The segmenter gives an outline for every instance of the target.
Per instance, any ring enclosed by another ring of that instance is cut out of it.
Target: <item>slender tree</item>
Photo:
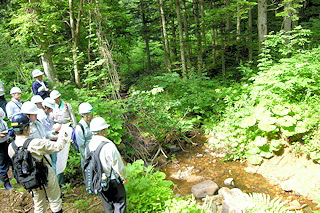
[[[171,72],[171,62],[170,58],[169,41],[166,26],[166,20],[164,10],[163,0],[159,0],[160,10],[161,19],[162,29],[164,44],[164,57],[165,65],[169,72]]]
[[[183,37],[183,27],[181,18],[180,9],[180,0],[176,0],[176,9],[177,19],[179,27],[179,33],[180,47],[180,51],[182,67],[182,75],[183,77],[187,77],[187,70],[185,56],[184,38]]]
[[[262,43],[264,40],[264,36],[267,35],[267,0],[259,0],[258,3],[258,29],[259,47],[259,52],[261,49]]]

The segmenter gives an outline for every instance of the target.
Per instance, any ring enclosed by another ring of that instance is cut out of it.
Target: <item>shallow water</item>
[[[191,187],[201,181],[188,182],[185,180],[178,180],[171,177],[171,175],[177,173],[179,170],[182,171],[188,170],[188,167],[194,167],[190,173],[197,176],[202,176],[204,180],[211,180],[217,183],[219,187],[225,186],[223,182],[227,178],[233,178],[235,182],[235,187],[236,187],[247,193],[252,193],[252,192],[269,194],[273,198],[278,196],[283,197],[282,201],[287,200],[298,200],[302,206],[303,203],[308,205],[307,209],[316,209],[316,204],[302,196],[293,192],[285,192],[277,185],[271,185],[262,175],[249,173],[245,171],[248,163],[234,162],[223,162],[221,158],[213,157],[210,153],[215,151],[208,151],[204,145],[201,145],[194,147],[187,152],[181,152],[176,154],[176,158],[172,162],[165,165],[159,169],[167,175],[167,179],[172,180],[176,186],[174,190],[175,193],[183,196],[191,194]],[[203,154],[202,158],[196,158],[196,154]]]

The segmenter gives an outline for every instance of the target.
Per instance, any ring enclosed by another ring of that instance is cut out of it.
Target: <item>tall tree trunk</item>
[[[212,38],[212,64],[214,68],[216,64],[216,38],[217,32],[215,28],[213,26],[211,30]],[[212,1],[211,5],[211,9],[215,8],[214,7],[214,3]]]
[[[176,0],[176,9],[177,19],[179,26],[179,34],[180,46],[180,50],[182,66],[182,75],[183,77],[187,77],[187,70],[185,56],[184,38],[183,37],[183,27],[180,12],[180,0]]]
[[[202,55],[201,32],[200,23],[199,4],[198,0],[195,0],[193,1],[194,5],[194,11],[196,27],[195,32],[197,41],[196,46],[197,46],[196,50],[197,58],[197,69],[198,73],[201,73],[202,71]]]
[[[69,9],[70,25],[72,37],[72,50],[73,66],[74,72],[75,82],[78,88],[82,87],[81,86],[80,82],[79,67],[78,56],[77,52],[78,50],[78,46],[80,34],[80,27],[81,17],[83,9],[83,0],[80,0],[79,7],[79,9],[77,19],[75,18],[73,0],[69,0]]]
[[[172,58],[171,56],[172,60],[170,60],[175,62],[177,59],[178,58],[177,53],[178,55],[177,50],[177,37],[176,33],[177,27],[176,29],[175,20],[173,16],[172,23],[172,37],[171,44],[172,54]]]
[[[143,32],[146,48],[147,61],[147,65],[148,71],[151,71],[151,57],[149,43],[149,33],[148,29],[147,20],[145,13],[146,7],[145,9],[145,4],[144,0],[142,0],[140,1],[141,11],[143,26]]]
[[[288,12],[287,13],[285,17],[284,18],[284,31],[286,31],[287,32],[292,30],[292,12],[291,10],[292,6],[292,2],[287,2],[289,3],[285,3],[284,6],[284,10]]]
[[[229,42],[228,36],[229,38],[230,22],[230,18],[228,13],[227,16],[225,24],[225,30],[222,30],[222,34],[224,38],[222,40],[222,49],[221,53],[222,69],[222,74],[224,78],[226,75],[226,68],[225,64],[226,62],[225,57],[225,53],[226,45],[228,45],[228,40]],[[224,2],[225,4],[225,8],[228,8],[229,6],[229,0],[225,0]]]
[[[258,3],[258,27],[259,45],[259,50],[260,52],[262,47],[262,43],[264,40],[264,36],[267,35],[267,0],[259,0]]]
[[[166,67],[170,73],[172,71],[171,68],[170,52],[169,47],[169,43],[168,36],[166,28],[166,20],[164,11],[163,6],[163,0],[159,0],[160,8],[161,20],[163,36],[164,44],[164,58]]]
[[[199,10],[200,16],[200,20],[201,18],[200,25],[200,33],[201,31],[200,38],[200,52],[197,54],[200,56],[199,63],[200,61],[200,66],[201,70],[197,70],[199,71],[199,74],[203,72],[204,65],[203,60],[203,56],[205,45],[205,40],[206,42],[205,35],[205,30],[204,9],[204,0],[199,0],[199,6],[200,12]]]
[[[252,10],[250,6],[250,9],[248,11],[248,60],[251,61],[253,60],[253,52],[252,35]]]
[[[240,6],[238,3],[237,7],[237,11],[236,22],[236,33],[237,35],[236,40],[239,41],[240,39],[240,29],[241,19],[240,10]]]
[[[45,73],[47,77],[49,82],[52,83],[53,83],[57,80],[56,76],[56,72],[54,67],[52,57],[52,53],[50,49],[46,50],[41,56],[42,63],[44,70]]]
[[[183,0],[184,16],[183,14],[184,26],[185,42],[186,58],[187,63],[187,67],[191,68],[191,60],[190,62],[191,53],[190,40],[188,22],[188,11],[186,5],[186,0]]]

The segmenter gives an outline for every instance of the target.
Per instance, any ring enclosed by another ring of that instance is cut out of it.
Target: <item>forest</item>
[[[4,83],[7,102],[11,99],[9,91],[14,85],[22,89],[22,101],[30,100],[32,96],[31,85],[34,80],[31,74],[34,69],[43,70],[50,87],[60,91],[63,99],[71,104],[79,121],[80,115],[76,112],[80,103],[89,102],[94,107],[94,115],[103,117],[110,125],[108,136],[117,146],[123,158],[128,164],[128,182],[129,212],[182,212],[184,208],[191,212],[206,212],[195,204],[185,205],[180,201],[173,198],[170,181],[165,180],[164,174],[151,168],[161,154],[169,158],[174,146],[184,150],[194,143],[191,139],[198,134],[209,136],[206,144],[212,148],[226,151],[224,161],[245,161],[258,166],[265,159],[270,159],[281,150],[289,147],[297,155],[304,153],[315,163],[320,163],[319,98],[320,70],[320,2],[316,0],[177,0],[173,1],[153,0],[0,0],[0,80]],[[80,168],[79,155],[71,151],[65,176],[72,186]],[[151,182],[143,190],[148,191],[143,199],[135,187],[141,179]],[[138,205],[135,199],[146,200]]]

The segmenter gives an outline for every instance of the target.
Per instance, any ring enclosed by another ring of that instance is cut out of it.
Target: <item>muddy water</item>
[[[179,171],[185,171],[193,167],[189,175],[203,176],[203,180],[211,180],[217,183],[219,187],[225,186],[223,182],[227,178],[233,178],[235,182],[235,186],[244,192],[249,193],[253,192],[269,194],[273,198],[280,196],[284,198],[281,200],[298,200],[302,206],[303,203],[308,205],[307,209],[316,209],[316,204],[302,196],[293,192],[284,192],[280,187],[269,184],[265,178],[258,174],[247,173],[245,170],[247,163],[235,162],[223,162],[221,158],[211,156],[214,151],[210,151],[203,145],[192,148],[192,149],[187,152],[181,152],[177,154],[175,159],[161,168],[160,170],[167,175],[167,179],[171,180],[176,184],[175,193],[183,196],[191,194],[191,187],[202,180],[189,181],[185,180],[178,180],[172,177],[172,174],[175,174]],[[196,157],[197,154],[203,154],[203,157],[199,158]]]

